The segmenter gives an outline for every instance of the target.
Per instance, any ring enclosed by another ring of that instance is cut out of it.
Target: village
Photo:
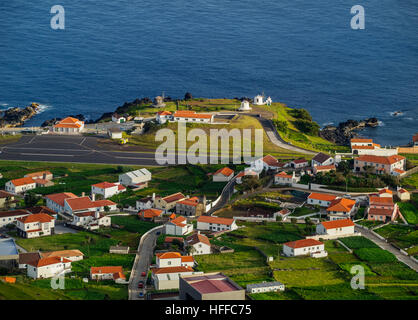
[[[166,299],[197,300],[334,299],[338,295],[347,299],[374,299],[411,298],[416,295],[418,240],[415,233],[418,220],[418,196],[416,186],[409,182],[418,172],[414,156],[405,156],[404,149],[383,147],[367,138],[352,138],[347,152],[312,151],[301,154],[284,156],[268,154],[241,165],[216,165],[157,167],[112,165],[52,164],[46,167],[40,162],[32,167],[42,171],[32,170],[23,163],[7,161],[0,165],[0,172],[4,185],[0,193],[0,298],[6,291],[19,292],[20,285],[39,290],[41,298],[68,299]],[[101,126],[107,130],[108,138],[122,145],[130,143],[123,126],[132,119],[138,125],[136,130],[143,131],[148,122],[161,127],[171,122],[214,124],[218,113],[201,113],[189,110],[168,111],[163,97],[156,97],[152,108],[160,108],[151,119],[115,114]],[[55,136],[84,134],[85,123],[71,116],[56,122],[46,134]],[[363,291],[352,290],[349,285],[350,271],[353,265],[361,265],[366,271],[369,286]],[[258,95],[251,102],[243,99],[238,111],[244,114],[260,106],[267,108],[273,105],[271,98]],[[62,277],[68,285],[65,289],[49,289],[50,281]],[[15,294],[36,299],[34,293],[22,292]],[[418,135],[412,138],[412,150],[418,145]],[[305,150],[295,145],[288,145],[296,150]],[[320,289],[329,287],[328,296]],[[383,284],[398,283],[395,287]]]

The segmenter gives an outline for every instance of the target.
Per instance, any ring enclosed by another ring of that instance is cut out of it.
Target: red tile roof
[[[321,171],[336,170],[336,168],[334,164],[331,165],[319,166],[314,167],[316,168],[316,171]]]
[[[91,274],[109,274],[120,273],[118,272],[123,273],[123,269],[122,266],[103,266],[99,267],[91,267]]]
[[[98,183],[91,186],[93,186],[97,188],[104,189],[111,188],[116,186],[116,184],[107,182],[100,182],[102,183]]]
[[[157,209],[147,209],[139,211],[138,215],[143,217],[144,218],[151,218],[151,219],[155,217],[159,217],[163,212],[163,210]]]
[[[173,259],[180,258],[183,256],[178,252],[166,252],[162,253],[156,253],[156,256],[160,259]]]
[[[196,281],[198,282],[191,283],[191,286],[199,292],[203,294],[215,293],[220,292],[227,292],[239,290],[237,288],[227,281],[223,279],[209,279],[211,280],[205,279],[207,280]]]
[[[329,194],[314,193],[313,191],[308,197],[308,199],[312,199],[326,201],[332,201],[336,199],[337,197],[333,195]]]
[[[372,204],[393,205],[393,199],[389,197],[382,197],[374,196],[370,196],[369,199],[369,203]]]
[[[25,185],[32,184],[36,183],[33,178],[29,177],[25,177],[23,178],[15,179],[11,180],[12,184],[15,186],[21,186]]]
[[[181,256],[181,261],[182,263],[187,262],[193,262],[195,261],[193,257],[194,256]]]
[[[177,111],[174,113],[174,117],[189,118],[209,119],[210,119],[214,116],[210,114],[197,113],[193,111]]]
[[[390,193],[388,194],[393,194],[393,192],[389,189],[384,188],[384,189],[379,190],[379,194]]]
[[[294,177],[293,176],[286,173],[286,172],[283,171],[275,175],[275,177],[284,178],[290,179]]]
[[[159,110],[158,115],[163,116],[167,115],[171,115],[173,114],[169,111],[163,110],[164,111],[160,111]]]
[[[262,158],[262,161],[268,165],[271,166],[278,166],[279,164],[277,159],[270,155],[266,155],[266,156]]]
[[[219,224],[226,225],[232,225],[232,224],[234,221],[234,219],[225,218],[221,218],[213,216],[199,216],[197,220],[198,222],[209,223]]]
[[[383,208],[370,208],[368,212],[369,215],[375,215],[388,216],[392,216],[392,215],[394,211],[393,209]]]
[[[182,204],[183,205],[196,207],[199,203],[199,200],[195,197],[193,198],[185,199],[177,202],[178,204]]]
[[[43,177],[44,173],[46,175],[51,175],[53,174],[49,171],[40,171],[38,172],[30,173],[25,175],[25,177],[29,177],[33,178],[38,177]]]
[[[355,160],[359,161],[375,163],[389,165],[396,163],[407,158],[404,157],[399,155],[385,156],[364,155],[363,155],[355,159]]]
[[[161,199],[168,203],[170,203],[184,199],[185,197],[182,193],[178,192],[180,193],[177,193],[167,196]]]
[[[59,193],[47,195],[44,197],[56,203],[60,206],[63,207],[64,205],[64,200],[66,199],[73,198],[77,198],[77,196],[75,194],[66,192],[64,193]]]
[[[291,161],[296,164],[305,163],[308,161],[305,159],[298,159]]]
[[[168,222],[175,224],[174,225],[181,227],[185,227],[186,225],[187,219],[181,216],[180,216]]]
[[[58,124],[54,125],[54,127],[61,128],[79,128],[83,125],[79,123],[84,123],[84,122],[72,117],[68,117],[60,121],[59,122]]]
[[[67,263],[71,262],[70,260],[63,258],[62,257],[62,262],[60,257],[50,257],[46,258],[42,258],[38,260],[30,261],[27,264],[38,268],[41,267],[55,264],[62,263]]]
[[[209,239],[204,235],[197,233],[196,233],[192,235],[188,237],[187,237],[186,241],[187,241],[189,245],[193,245],[200,242],[208,245],[211,246]]]
[[[330,205],[327,209],[327,211],[346,212],[350,212],[355,204],[357,202],[354,200],[344,198],[340,198],[340,199],[333,200]]]
[[[223,167],[225,168],[222,168],[218,170],[214,173],[214,175],[221,174],[227,177],[228,177],[234,173],[235,172],[231,169],[227,167]]]
[[[299,248],[315,246],[319,245],[323,245],[323,243],[317,240],[313,239],[300,239],[302,240],[298,240],[290,242],[284,243],[284,245],[295,249]]]
[[[357,138],[352,139],[350,140],[352,144],[353,143],[373,143],[373,140],[371,139]]]
[[[0,212],[0,218],[10,217],[26,215],[27,215],[31,214],[25,210],[14,210],[12,211],[6,211]]]
[[[37,214],[32,214],[24,217],[18,218],[16,219],[24,224],[29,223],[39,222],[43,223],[50,222],[54,220],[56,220],[55,219],[47,214],[41,213]]]
[[[332,229],[345,227],[354,226],[354,222],[349,219],[344,219],[340,220],[326,221],[321,223],[324,227],[326,229]]]

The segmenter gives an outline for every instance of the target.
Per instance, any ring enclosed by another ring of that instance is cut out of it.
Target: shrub
[[[320,128],[318,124],[314,122],[307,120],[297,120],[295,121],[294,122],[295,126],[302,132],[309,135],[316,136],[317,136],[319,132],[319,128]]]

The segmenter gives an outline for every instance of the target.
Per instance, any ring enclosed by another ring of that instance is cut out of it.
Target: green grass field
[[[389,224],[374,231],[386,239],[390,242],[393,243],[399,247],[404,249],[408,248],[412,246],[418,246],[418,230],[411,226]]]
[[[398,202],[398,205],[401,212],[404,217],[407,221],[408,223],[413,225],[418,224],[418,209],[417,205],[409,202]]]

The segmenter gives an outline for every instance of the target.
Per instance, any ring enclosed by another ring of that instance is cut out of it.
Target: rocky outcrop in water
[[[131,102],[126,102],[121,106],[120,106],[113,112],[107,112],[102,114],[102,116],[95,121],[93,122],[97,123],[103,120],[107,120],[115,113],[122,115],[128,113],[130,108],[135,107],[137,107],[143,105],[152,105],[154,101],[147,97],[141,99],[137,99]],[[170,97],[166,97],[165,99],[164,97],[164,102],[172,101]]]
[[[0,127],[11,127],[22,126],[24,123],[26,121],[33,117],[37,112],[40,106],[36,103],[32,103],[31,105],[24,108],[14,107],[16,108],[10,108],[1,112],[0,117]]]
[[[378,118],[370,118],[361,121],[353,120],[348,120],[344,122],[339,123],[338,127],[329,125],[324,127],[320,132],[320,136],[325,139],[332,142],[342,145],[349,145],[351,139],[358,136],[358,133],[355,131],[361,130],[367,127],[378,127]]]

